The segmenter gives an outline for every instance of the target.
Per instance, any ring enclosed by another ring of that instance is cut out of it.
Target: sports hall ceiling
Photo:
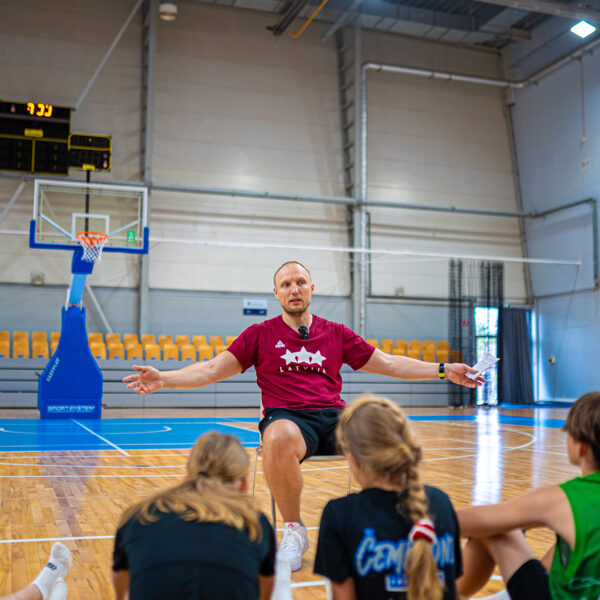
[[[487,0],[483,1],[461,0],[324,0],[322,9],[314,19],[331,25],[323,38],[328,39],[340,26],[357,23],[364,28],[450,42],[472,44],[498,49],[504,49],[513,42],[522,42],[551,59],[574,50],[600,36],[600,0]],[[320,5],[323,0],[194,0],[200,2],[273,13],[272,34],[279,35],[295,33]],[[582,40],[570,32],[570,27],[582,19],[599,27],[598,31]],[[547,33],[541,39],[528,44],[534,37],[534,30],[539,28]]]

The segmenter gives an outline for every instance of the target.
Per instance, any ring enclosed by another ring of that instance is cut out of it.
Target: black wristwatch
[[[445,362],[441,362],[440,364],[439,362],[439,370],[438,368],[439,379],[444,379],[446,378],[445,369]]]

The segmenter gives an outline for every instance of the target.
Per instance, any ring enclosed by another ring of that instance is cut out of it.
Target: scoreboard
[[[31,173],[68,175],[69,155],[68,145],[70,129],[71,108],[31,101],[22,103],[0,101],[0,170],[7,170]]]
[[[110,136],[70,132],[71,108],[36,102],[8,102],[0,100],[0,171],[17,171],[25,173],[67,175],[70,168],[92,171],[109,171],[111,167],[112,140]]]

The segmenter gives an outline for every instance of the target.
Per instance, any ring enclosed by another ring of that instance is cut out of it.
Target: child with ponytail
[[[351,404],[340,416],[337,428],[337,438],[342,451],[347,456],[353,476],[363,489],[360,493],[329,501],[323,512],[315,561],[315,572],[324,575],[331,581],[334,600],[453,600],[457,598],[455,580],[462,572],[459,530],[455,513],[449,499],[441,490],[421,484],[419,472],[421,450],[402,411],[386,398],[363,397]]]
[[[231,600],[268,599],[272,590],[274,567],[274,534],[271,526],[247,492],[250,461],[247,453],[234,436],[211,432],[200,437],[190,453],[185,480],[176,486],[163,490],[127,509],[122,515],[116,534],[113,565],[113,580],[117,600],[163,600],[170,598],[181,600],[197,600],[208,599]]]

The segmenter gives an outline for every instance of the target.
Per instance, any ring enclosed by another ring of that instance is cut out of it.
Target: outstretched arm
[[[545,526],[557,533],[573,548],[575,537],[575,529],[573,516],[568,499],[559,486],[552,486],[534,490],[513,499],[497,504],[481,506],[472,506],[458,510],[457,514],[461,535],[465,537],[489,537],[508,532],[515,529]]]
[[[198,362],[177,370],[167,371],[160,371],[151,366],[142,366],[134,365],[133,369],[137,372],[123,378],[123,382],[128,383],[127,388],[141,395],[149,394],[163,388],[193,388],[202,387],[232,377],[242,371],[242,366],[233,354],[226,350],[209,361]]]
[[[406,357],[387,354],[376,348],[374,353],[364,366],[360,370],[370,373],[379,374],[406,380],[431,380],[439,378],[439,363],[432,363]],[[461,363],[445,363],[445,374],[447,379],[457,384],[473,388],[485,382],[485,378],[481,376],[475,381],[465,376],[469,372],[476,373],[475,369]]]

